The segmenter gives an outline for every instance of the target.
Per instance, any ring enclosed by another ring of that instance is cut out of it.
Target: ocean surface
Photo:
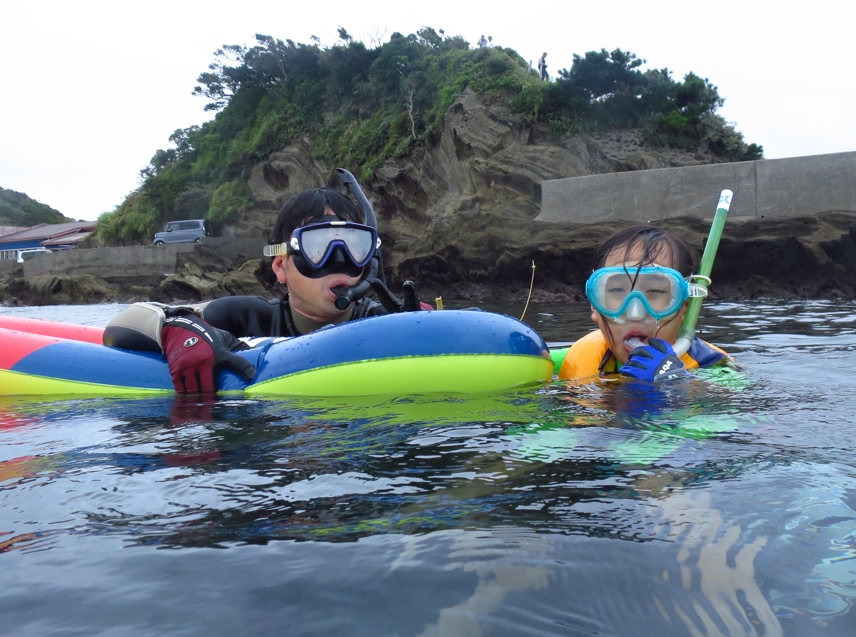
[[[683,635],[856,636],[856,301],[756,301],[705,304],[699,335],[731,352],[743,367],[739,373],[700,373],[690,381],[644,392],[622,383],[554,384],[493,395],[266,400],[178,398],[136,399],[0,399],[0,634],[19,636],[305,636]],[[551,343],[571,342],[593,327],[585,304],[531,305],[525,319]],[[123,305],[0,308],[2,313],[103,326]],[[486,308],[520,316],[522,306]]]

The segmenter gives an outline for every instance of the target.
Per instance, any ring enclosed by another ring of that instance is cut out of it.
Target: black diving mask
[[[351,277],[361,276],[364,268],[374,256],[381,243],[375,229],[370,226],[342,220],[332,220],[308,225],[296,229],[289,241],[274,245],[264,246],[264,256],[292,255],[295,266],[302,275],[311,278],[319,278],[331,274],[344,274]]]

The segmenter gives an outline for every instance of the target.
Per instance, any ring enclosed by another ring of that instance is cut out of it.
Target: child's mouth
[[[629,352],[638,347],[645,345],[647,341],[647,337],[642,336],[638,335],[631,335],[624,339],[624,345],[625,349]]]

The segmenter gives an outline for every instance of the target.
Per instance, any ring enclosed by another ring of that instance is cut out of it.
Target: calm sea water
[[[389,636],[568,635],[856,635],[856,476],[854,371],[856,367],[856,302],[709,303],[702,312],[703,337],[732,351],[745,368],[741,374],[705,375],[652,396],[612,383],[549,386],[496,395],[347,400],[3,399],[0,405],[0,633],[6,635],[308,635]],[[530,306],[527,320],[550,341],[571,341],[591,328],[582,304]],[[4,313],[103,325],[121,306],[0,309]],[[522,308],[499,307],[512,315]]]

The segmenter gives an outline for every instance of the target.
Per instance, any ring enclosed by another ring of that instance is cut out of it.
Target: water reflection
[[[655,401],[647,388],[605,381],[561,384],[494,395],[268,400],[169,398],[134,400],[5,399],[0,404],[0,574],[0,620],[15,633],[114,632],[133,625],[137,634],[269,634],[287,628],[293,634],[517,635],[522,634],[784,635],[851,634],[856,626],[851,606],[856,592],[856,458],[850,441],[856,404],[844,372],[856,363],[856,303],[717,304],[705,309],[706,338],[736,352],[745,369],[741,374],[702,371],[691,381],[660,389]],[[546,338],[562,341],[562,309],[539,308],[549,319]],[[583,326],[584,313],[563,325]]]

